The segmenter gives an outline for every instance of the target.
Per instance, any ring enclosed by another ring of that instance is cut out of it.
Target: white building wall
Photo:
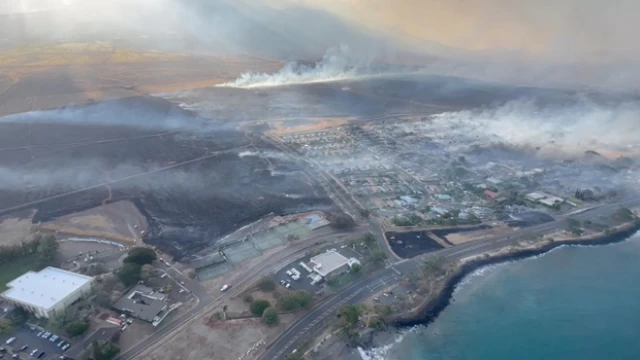
[[[92,282],[90,282],[77,289],[66,297],[58,302],[54,306],[49,309],[46,309],[41,307],[37,307],[31,304],[26,303],[22,303],[18,301],[14,300],[10,300],[11,303],[22,308],[26,311],[31,313],[40,318],[49,318],[56,312],[63,311],[69,306],[79,299],[88,294],[92,292]]]

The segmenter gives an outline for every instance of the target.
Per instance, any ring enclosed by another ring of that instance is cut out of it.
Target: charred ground
[[[0,124],[0,165],[5,183],[0,189],[0,201],[2,214],[10,214],[28,208],[36,208],[35,223],[80,210],[123,199],[132,199],[148,218],[151,227],[145,241],[159,246],[179,257],[210,244],[220,236],[269,213],[285,214],[312,208],[331,209],[331,203],[317,185],[303,175],[301,168],[294,162],[282,158],[266,159],[257,155],[264,151],[279,152],[256,136],[237,131],[230,127],[198,116],[157,98],[132,98],[97,104],[25,115],[20,121]]]

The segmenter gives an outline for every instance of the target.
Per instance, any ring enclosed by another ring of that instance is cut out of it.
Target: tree
[[[134,263],[140,265],[150,264],[157,259],[157,255],[153,249],[146,247],[134,247],[128,252],[128,256],[124,260],[124,262],[129,263]]]
[[[248,303],[252,303],[253,299],[253,296],[250,294],[245,294],[243,298],[244,302]]]
[[[293,311],[302,308],[310,308],[313,304],[313,298],[312,294],[307,291],[303,290],[298,290],[296,292],[282,296],[278,301],[278,305],[282,310],[289,311]]]
[[[127,262],[117,271],[117,275],[120,281],[126,286],[130,286],[136,283],[140,280],[141,268],[139,264],[131,262]]]
[[[308,309],[312,306],[314,301],[313,297],[311,293],[305,290],[297,290],[293,295],[295,298],[297,303],[300,308]]]
[[[89,329],[89,323],[85,321],[76,321],[69,323],[66,327],[66,331],[69,336],[74,337],[82,335]]]
[[[4,318],[0,318],[0,333],[4,333],[8,332],[12,330],[13,324],[10,319]]]
[[[262,316],[264,311],[271,306],[268,300],[258,299],[252,301],[250,306],[250,310],[253,315],[258,316]]]
[[[367,232],[363,237],[363,241],[368,248],[369,246],[370,250],[376,243],[376,238],[374,234],[370,232]]]
[[[120,350],[119,348],[109,341],[105,342],[99,342],[95,340],[91,343],[92,355],[90,359],[95,360],[110,360],[114,358],[118,354]]]
[[[95,276],[103,274],[109,271],[109,270],[105,264],[99,262],[97,263],[91,264],[88,269],[87,274],[91,276]]]
[[[354,327],[358,323],[360,314],[360,310],[357,306],[351,305],[344,305],[339,309],[338,313],[338,317],[340,317],[345,324]]]
[[[344,214],[335,214],[331,216],[330,215],[329,219],[333,228],[340,230],[346,230],[351,229],[356,226],[355,222],[351,216]]]
[[[291,242],[295,242],[299,240],[300,238],[300,237],[294,234],[291,234],[287,235],[287,241],[291,243]]]
[[[387,259],[387,255],[380,251],[376,251],[372,253],[372,260],[374,264],[379,265],[383,264],[386,259]]]
[[[164,292],[168,294],[170,294],[172,291],[172,285],[170,284],[168,284],[164,286]]]
[[[356,274],[360,273],[361,269],[361,265],[356,263],[357,264],[353,264],[350,269],[350,272]]]
[[[151,265],[147,264],[141,267],[141,271],[140,278],[144,281],[147,286],[154,288],[161,286],[162,281],[161,280],[162,272],[158,269]]]
[[[270,326],[274,325],[278,323],[278,315],[276,311],[273,307],[269,307],[263,311],[262,318],[263,323]]]
[[[258,289],[264,292],[269,292],[275,290],[276,286],[275,282],[272,278],[268,277],[263,277],[258,283]]]
[[[365,218],[368,218],[370,215],[370,211],[367,209],[361,209],[360,211],[360,215]]]
[[[304,355],[302,352],[298,351],[295,352],[290,354],[289,353],[286,357],[286,360],[304,360]]]
[[[40,237],[38,246],[39,260],[42,265],[49,265],[53,264],[56,255],[58,250],[58,243],[54,235],[47,234]]]
[[[54,327],[62,329],[72,322],[75,316],[76,315],[68,310],[62,310],[58,311],[54,311],[49,320],[49,323]]]

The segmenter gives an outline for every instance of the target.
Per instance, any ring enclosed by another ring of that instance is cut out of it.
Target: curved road
[[[236,281],[228,292],[212,295],[197,282],[191,280],[179,273],[173,274],[174,280],[184,281],[184,286],[189,289],[198,300],[197,305],[191,310],[172,319],[171,323],[160,327],[157,331],[117,357],[116,360],[128,360],[134,358],[161,341],[165,342],[169,340],[172,335],[176,335],[181,327],[186,326],[195,318],[222,305],[223,301],[242,292],[257,279],[273,271],[279,270],[283,264],[288,262],[291,257],[299,257],[302,253],[331,242],[341,236],[366,233],[367,229],[363,228],[349,232],[322,234],[309,238],[284,250],[277,254],[266,259],[261,263],[250,269]]]
[[[561,216],[555,221],[515,231],[509,236],[503,236],[475,241],[429,253],[410,259],[406,259],[377,272],[353,284],[331,297],[321,302],[308,313],[295,323],[267,348],[261,359],[266,360],[278,360],[283,359],[302,344],[311,339],[313,335],[324,327],[324,320],[334,315],[338,307],[345,304],[354,304],[362,301],[386,286],[400,279],[403,273],[421,271],[421,262],[427,259],[435,257],[443,257],[451,259],[459,259],[502,248],[515,243],[520,240],[539,234],[566,227],[566,220],[570,218],[581,220],[593,219],[598,216],[609,216],[615,208],[622,206],[629,207],[635,207],[640,205],[640,197],[633,198],[612,204],[603,205],[578,211]]]

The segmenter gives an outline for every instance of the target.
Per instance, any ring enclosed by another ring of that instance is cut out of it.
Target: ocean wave
[[[408,334],[417,332],[421,327],[415,326],[410,328],[404,329],[394,334],[394,342],[386,345],[374,348],[368,349],[364,349],[360,347],[357,348],[359,354],[362,360],[384,360],[388,359],[387,355],[399,344],[403,341]]]

